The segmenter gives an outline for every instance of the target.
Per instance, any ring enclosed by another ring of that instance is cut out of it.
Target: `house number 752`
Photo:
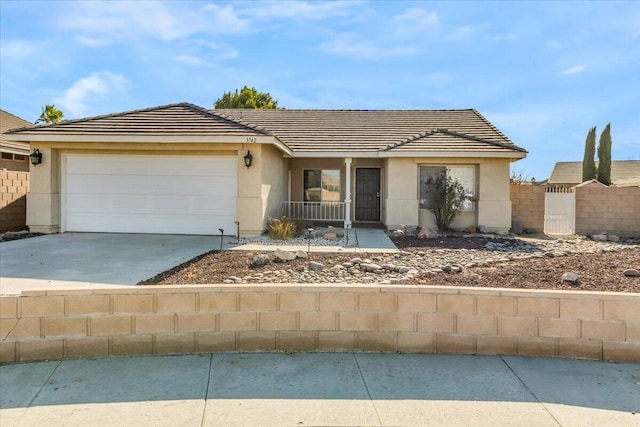
[[[247,137],[246,140],[247,143],[255,143],[257,142],[257,138],[255,137]]]

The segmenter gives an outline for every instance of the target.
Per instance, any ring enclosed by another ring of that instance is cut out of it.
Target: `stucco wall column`
[[[238,164],[238,186],[237,209],[236,216],[239,223],[241,237],[246,237],[259,236],[262,232],[264,226],[263,221],[262,172],[264,160],[262,153],[261,145],[257,144],[245,144],[242,149],[238,150],[237,158]],[[244,157],[249,149],[253,157],[252,167],[248,168],[245,166]]]
[[[31,147],[38,148],[42,155],[42,163],[36,166],[31,165],[30,170],[30,191],[27,195],[27,217],[26,221],[29,228],[32,232],[53,233],[60,232],[61,219],[60,206],[60,162],[58,150],[55,150],[48,147],[36,146]]]
[[[478,225],[483,225],[492,231],[505,231],[510,229],[511,225],[511,206],[509,182],[509,173],[510,163],[508,159],[487,159],[479,165],[479,170],[478,174],[479,180],[479,191],[477,204],[478,214]]]
[[[386,224],[388,228],[403,225],[409,225],[414,226],[418,225],[419,208],[418,191],[417,166],[413,159],[407,158],[393,158],[388,160],[386,175],[387,185],[385,205],[386,207]]]
[[[345,168],[345,212],[344,227],[348,228],[352,225],[351,218],[351,174],[352,158],[344,158]]]

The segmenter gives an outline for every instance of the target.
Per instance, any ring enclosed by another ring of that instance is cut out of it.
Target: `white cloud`
[[[584,65],[577,65],[570,68],[564,70],[559,73],[562,75],[571,75],[580,73],[585,70],[586,66]]]
[[[418,8],[410,8],[400,14],[396,15],[392,18],[391,23],[394,27],[393,34],[398,38],[414,37],[421,34],[432,33],[438,29],[440,22],[438,16],[435,12],[430,12],[426,10]]]
[[[74,7],[65,9],[64,14],[56,18],[56,25],[63,30],[80,33],[75,38],[89,47],[98,40],[102,43],[123,42],[143,37],[164,40],[173,40],[186,38],[196,34],[208,34],[239,33],[251,31],[251,21],[239,17],[232,6],[220,6],[213,4],[206,5],[197,9],[183,6],[197,3],[142,1],[119,1],[115,2],[74,2]]]
[[[470,26],[466,25],[456,29],[452,34],[451,37],[452,40],[461,40],[465,39],[469,37],[474,33],[474,29]]]
[[[517,34],[513,33],[507,33],[509,34],[496,36],[491,37],[491,40],[496,41],[506,41],[511,42],[519,40],[519,36]]]
[[[31,42],[25,40],[19,39],[12,40],[7,40],[9,41],[2,40],[0,51],[2,58],[8,60],[19,60],[24,59],[28,57],[33,54],[36,50],[35,45]]]
[[[360,2],[352,1],[311,2],[304,1],[276,1],[272,2],[249,3],[258,6],[253,6],[242,10],[241,13],[251,18],[270,20],[275,19],[312,20],[322,20],[337,16],[343,16],[349,13],[352,8],[360,4]]]
[[[437,26],[439,23],[438,15],[434,12],[430,12],[419,8],[410,8],[404,12],[393,17],[393,21],[398,25],[409,26],[426,27]]]
[[[320,49],[326,53],[338,56],[341,56],[353,59],[378,60],[386,57],[415,55],[421,53],[420,49],[409,46],[394,46],[386,47],[377,42],[348,33],[337,35],[328,41],[321,44]]]
[[[84,46],[91,47],[101,47],[109,45],[109,41],[103,38],[85,36],[81,35],[75,38],[76,41],[80,44]]]
[[[216,5],[210,4],[203,8],[207,15],[200,23],[204,32],[221,33],[242,33],[252,31],[251,26],[251,21],[248,19],[240,18],[234,9],[230,6],[220,7]],[[198,13],[199,17],[206,14]],[[184,25],[189,25],[189,23],[185,21]]]
[[[56,104],[59,104],[68,117],[78,117],[86,114],[88,101],[98,101],[101,95],[108,95],[114,91],[123,91],[126,87],[128,82],[122,75],[109,72],[94,72],[88,76],[80,79],[73,83],[71,87],[65,91],[64,96],[54,100]]]
[[[239,53],[228,45],[200,39],[196,40],[196,44],[200,46],[205,47],[213,51],[215,60],[219,61],[229,59],[234,59],[238,57]]]
[[[201,58],[190,55],[179,55],[172,58],[176,61],[189,65],[193,66],[197,66],[202,65],[202,60]]]

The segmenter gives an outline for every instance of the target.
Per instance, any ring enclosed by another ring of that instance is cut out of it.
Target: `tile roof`
[[[578,161],[576,162],[558,162],[556,163],[547,184],[554,185],[576,185],[582,183],[582,162]],[[640,181],[640,160],[628,160],[624,161],[612,161],[611,170],[611,179],[613,184],[626,184],[630,182],[636,182]]]
[[[186,103],[180,103],[93,117],[62,121],[58,123],[38,126],[19,133],[53,133],[78,135],[95,134],[118,134],[189,135],[205,135],[209,136],[228,135],[269,135],[268,131],[259,127],[239,123],[192,104]]]
[[[456,151],[460,150],[475,151],[520,151],[525,152],[525,150],[512,144],[499,141],[485,139],[450,131],[447,129],[437,129],[419,135],[402,142],[387,147],[384,151],[405,152],[442,151]]]
[[[224,116],[248,124],[258,124],[271,131],[295,151],[333,152],[340,151],[382,151],[446,151],[450,149],[458,150],[526,152],[521,148],[516,146],[502,133],[475,110],[341,110],[265,110],[228,109],[224,110],[212,110]]]
[[[120,113],[66,121],[15,131],[20,134],[73,135],[179,135],[220,136],[271,135],[293,152],[333,153],[348,152],[395,152],[399,153],[460,151],[494,153],[525,153],[525,150],[513,144],[507,137],[475,110],[305,110],[261,110],[239,109],[208,110],[186,102]]]
[[[14,129],[27,127],[28,126],[33,126],[33,124],[12,114],[0,109],[0,151],[10,152],[16,154],[29,154],[29,143],[21,142],[7,141],[4,134],[9,131]]]

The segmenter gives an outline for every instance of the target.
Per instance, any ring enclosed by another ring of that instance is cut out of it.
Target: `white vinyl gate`
[[[575,234],[575,195],[574,188],[562,187],[547,187],[545,191],[545,201],[544,230],[545,234]]]

